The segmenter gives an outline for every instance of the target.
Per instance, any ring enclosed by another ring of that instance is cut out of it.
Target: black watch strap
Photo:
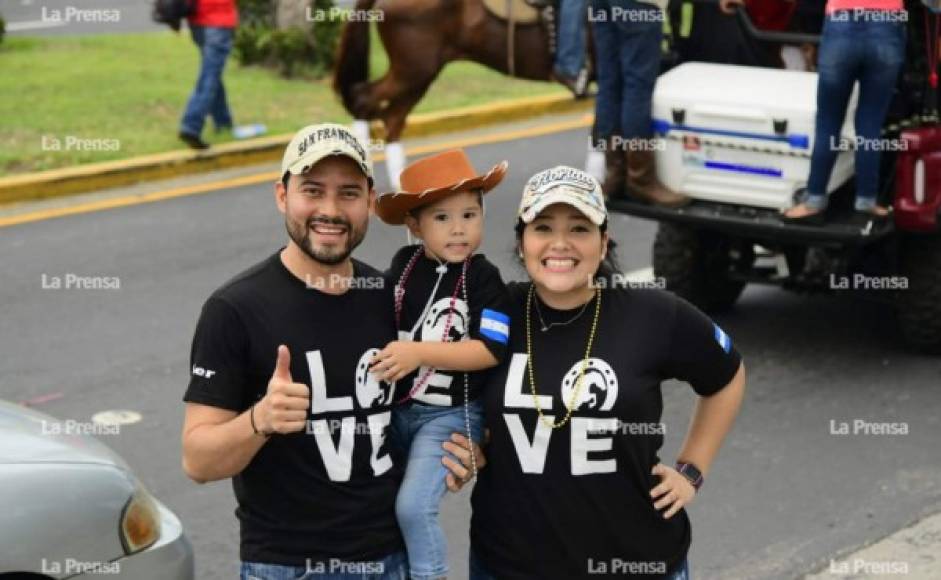
[[[678,472],[688,479],[688,480],[698,492],[701,487],[704,480],[701,472],[694,464],[682,462],[676,462],[676,468]]]

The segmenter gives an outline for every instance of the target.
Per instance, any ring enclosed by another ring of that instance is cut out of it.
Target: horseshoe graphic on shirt
[[[574,410],[588,409],[604,411],[608,411],[612,409],[616,401],[618,393],[618,384],[615,372],[607,362],[598,358],[589,358],[584,375],[578,401],[574,405]],[[581,360],[574,364],[564,376],[561,385],[561,393],[563,404],[568,405],[574,394],[575,387],[585,361]]]
[[[448,331],[448,342],[456,342],[461,340],[467,333],[469,326],[469,309],[467,303],[461,299],[455,299],[453,308],[451,308],[451,297],[446,297],[438,300],[432,305],[420,325],[415,340],[420,341],[441,342],[445,328],[450,318],[450,327]]]
[[[369,409],[377,406],[392,404],[393,392],[392,385],[387,382],[378,380],[369,370],[369,361],[380,351],[376,347],[368,350],[360,357],[356,367],[355,380],[356,398],[359,405],[362,409]]]

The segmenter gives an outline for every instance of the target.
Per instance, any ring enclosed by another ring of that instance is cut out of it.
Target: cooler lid
[[[660,76],[656,84],[655,101],[666,101],[690,105],[696,103],[721,103],[728,106],[736,105],[758,107],[774,112],[775,116],[785,116],[814,114],[816,108],[817,74],[812,72],[719,64],[691,62],[679,65]]]

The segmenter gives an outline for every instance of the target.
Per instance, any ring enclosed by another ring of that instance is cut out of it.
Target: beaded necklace
[[[593,343],[596,333],[601,306],[601,293],[599,288],[595,290],[596,303],[594,316],[583,361],[578,375],[576,379],[575,387],[571,399],[566,406],[567,411],[563,419],[557,423],[546,418],[540,405],[535,384],[533,361],[533,354],[531,324],[531,315],[535,284],[530,286],[527,298],[526,317],[527,362],[530,388],[538,416],[543,423],[553,429],[562,428],[570,419],[576,406],[584,381],[584,377],[588,364]]]

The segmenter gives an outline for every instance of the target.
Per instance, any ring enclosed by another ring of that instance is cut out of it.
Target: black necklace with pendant
[[[546,332],[556,326],[566,326],[578,320],[584,313],[587,309],[588,305],[592,302],[593,297],[583,304],[578,313],[568,320],[561,322],[546,322],[540,307],[541,300],[537,298],[535,301],[535,309],[539,320],[541,332]]]

